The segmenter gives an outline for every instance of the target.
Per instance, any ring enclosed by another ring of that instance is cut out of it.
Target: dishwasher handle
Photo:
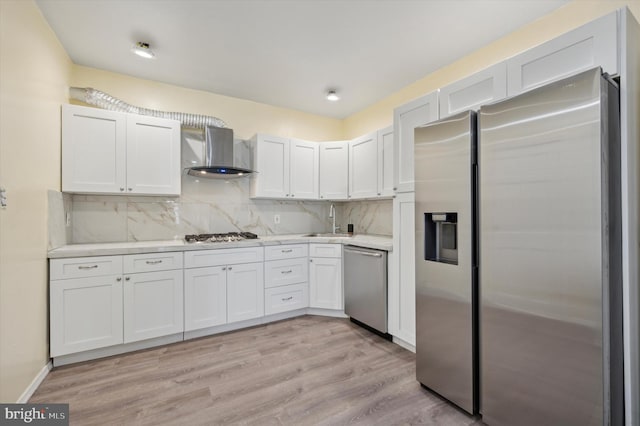
[[[347,252],[363,255],[373,257],[382,257],[382,254],[380,253],[375,253],[357,250],[350,249],[346,249],[345,247],[344,251]]]

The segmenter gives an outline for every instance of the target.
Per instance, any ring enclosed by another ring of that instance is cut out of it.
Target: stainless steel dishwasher
[[[388,337],[387,332],[387,252],[383,251],[348,245],[344,249],[344,279],[345,313],[355,322],[368,327]]]

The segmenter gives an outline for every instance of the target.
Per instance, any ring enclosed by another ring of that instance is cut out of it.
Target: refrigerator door
[[[475,311],[473,228],[474,219],[473,196],[473,162],[475,155],[475,113],[469,111],[426,126],[415,129],[415,138],[416,272],[416,376],[421,383],[470,413],[477,412],[476,387],[474,315]]]
[[[481,412],[488,425],[549,425],[578,426],[610,424],[609,402],[608,325],[609,281],[607,172],[608,138],[601,133],[606,126],[606,82],[597,68],[505,101],[481,108],[479,116],[480,134],[479,150],[481,341]]]

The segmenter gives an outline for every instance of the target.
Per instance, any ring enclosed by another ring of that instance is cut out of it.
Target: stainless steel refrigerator
[[[476,413],[478,405],[477,326],[476,280],[477,270],[475,243],[475,211],[476,114],[470,111],[415,129],[414,159],[415,163],[416,273],[416,376],[421,383],[470,413]]]
[[[498,103],[482,107],[479,114],[479,193],[481,384],[481,412],[488,425],[615,425],[623,423],[621,323],[621,264],[618,90],[597,68]]]

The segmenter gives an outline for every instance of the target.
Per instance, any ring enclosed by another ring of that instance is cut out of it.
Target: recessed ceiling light
[[[149,43],[142,42],[138,42],[131,48],[132,52],[141,57],[148,59],[152,59],[156,56],[155,55],[151,49]]]
[[[327,92],[326,99],[333,102],[334,102],[339,100],[340,98],[333,89]]]

